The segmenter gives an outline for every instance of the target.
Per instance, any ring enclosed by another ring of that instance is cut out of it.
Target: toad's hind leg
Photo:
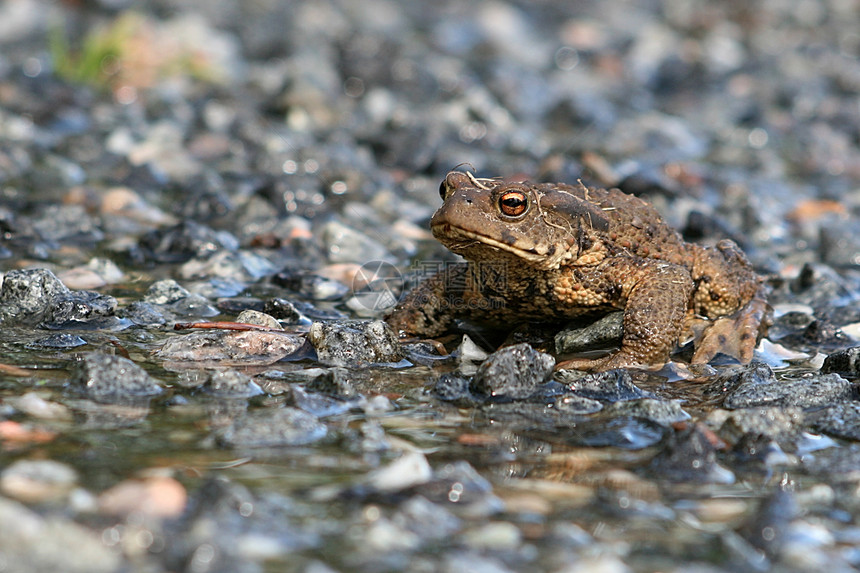
[[[665,364],[676,345],[683,326],[689,302],[694,286],[688,271],[680,266],[653,260],[632,259],[625,261],[614,261],[609,276],[620,277],[631,287],[620,286],[625,303],[623,323],[623,334],[620,349],[609,356],[595,359],[573,359],[560,363],[557,367],[600,371],[614,368],[631,367],[658,368]]]

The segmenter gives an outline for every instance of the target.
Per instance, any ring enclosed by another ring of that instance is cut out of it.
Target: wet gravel
[[[854,571],[860,568],[860,366],[860,187],[860,9],[855,1],[724,3],[675,0],[653,3],[324,0],[81,2],[16,1],[0,3],[0,532],[0,570],[39,572],[393,571],[560,572]],[[381,318],[405,290],[456,259],[431,239],[427,227],[444,173],[465,164],[480,174],[615,186],[648,199],[688,240],[711,244],[728,237],[740,244],[770,287],[775,322],[751,364],[687,365],[688,350],[659,372],[617,371],[595,374],[553,370],[555,353],[589,349],[618,338],[618,316],[568,330],[542,345],[522,340],[499,351],[493,334],[463,324],[466,334],[402,345]]]

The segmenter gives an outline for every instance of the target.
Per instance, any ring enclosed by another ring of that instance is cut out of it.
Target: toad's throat
[[[547,253],[541,254],[532,249],[525,249],[497,240],[485,235],[446,223],[432,224],[431,231],[435,237],[454,253],[462,254],[473,242],[478,242],[494,248],[514,254],[519,258],[537,266],[545,266],[548,258]]]

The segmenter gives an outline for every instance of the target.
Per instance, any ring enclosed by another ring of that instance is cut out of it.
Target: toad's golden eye
[[[512,190],[504,193],[498,198],[498,205],[501,213],[506,216],[511,217],[518,217],[524,214],[528,208],[528,197],[522,191],[516,190]]]

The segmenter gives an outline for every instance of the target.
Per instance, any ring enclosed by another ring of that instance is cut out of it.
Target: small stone
[[[282,330],[281,326],[277,319],[265,313],[253,310],[243,310],[236,318],[236,322],[261,326],[276,330]]]
[[[856,377],[860,376],[860,346],[857,346],[832,353],[826,357],[821,368],[821,374],[832,373],[844,374],[852,377]]]
[[[603,408],[603,404],[596,400],[572,394],[559,396],[553,404],[555,411],[562,415],[585,415],[600,412]]]
[[[434,395],[441,400],[452,402],[463,400],[471,401],[475,400],[470,391],[470,384],[469,380],[455,374],[447,373],[439,377],[434,385],[433,390]]]
[[[622,416],[628,416],[647,419],[663,426],[670,426],[675,423],[688,420],[692,417],[681,408],[681,403],[676,400],[659,400],[647,398],[615,402],[604,410],[604,414],[615,417]]]
[[[304,337],[273,331],[255,331],[220,331],[196,332],[168,339],[156,353],[159,358],[176,362],[217,362],[222,366],[257,364],[272,364],[297,351],[304,343]]]
[[[628,400],[634,400],[653,396],[634,385],[630,372],[625,369],[617,369],[604,372],[580,375],[572,371],[561,370],[556,373],[555,379],[559,382],[568,386],[569,390],[579,396],[597,400],[613,402]]]
[[[421,539],[442,540],[460,530],[462,521],[441,505],[432,502],[417,494],[401,505],[398,512],[392,518],[392,522],[416,534],[420,535]]]
[[[98,498],[98,509],[102,514],[125,517],[132,516],[166,519],[179,517],[184,510],[187,502],[187,492],[180,482],[170,477],[152,477],[141,480],[126,480],[103,492]]]
[[[295,408],[287,407],[286,408],[258,410],[236,420],[217,435],[217,440],[222,446],[257,448],[306,445],[322,439],[327,434],[327,428],[316,416]]]
[[[536,392],[539,385],[544,383],[552,377],[555,360],[552,356],[535,350],[526,343],[505,347],[492,354],[480,365],[471,382],[471,390],[494,397],[503,397],[513,399],[521,399],[530,396]]]
[[[370,473],[367,478],[367,484],[377,490],[384,492],[391,492],[400,491],[427,482],[432,478],[433,472],[425,456],[418,452],[407,452],[388,465]]]
[[[45,210],[42,216],[33,222],[33,227],[44,240],[55,242],[65,241],[86,242],[96,241],[103,238],[103,233],[98,228],[95,221],[86,211],[82,205],[50,205]]]
[[[684,428],[679,429],[671,433],[664,447],[651,462],[652,469],[672,482],[690,482],[733,483],[735,479],[732,472],[720,466],[716,458],[717,447],[722,447],[714,434],[699,424],[689,424]]]
[[[393,258],[385,246],[366,235],[337,221],[331,221],[322,227],[322,237],[327,253],[329,262],[336,263],[354,262],[363,264],[369,261],[378,261],[393,262]]]
[[[37,572],[60,571],[67,573],[114,573],[122,568],[121,553],[105,544],[100,532],[94,531],[58,515],[41,516],[20,503],[0,497],[0,529],[5,532],[0,538],[0,550],[7,570]]]
[[[731,443],[736,443],[743,437],[749,435],[759,435],[771,440],[777,441],[785,446],[794,444],[803,428],[804,420],[804,415],[801,409],[794,407],[760,407],[756,408],[745,408],[733,411],[729,415],[719,430],[719,435]],[[791,446],[790,450],[797,449]]]
[[[71,323],[89,321],[107,317],[113,317],[117,306],[117,301],[114,297],[91,291],[73,291],[58,295],[51,304],[51,308],[45,318],[45,325],[54,328]]]
[[[39,348],[48,349],[67,349],[79,347],[87,344],[86,340],[77,335],[66,333],[58,333],[35,341],[27,345],[28,348],[39,349]]]
[[[158,308],[153,304],[141,301],[134,301],[125,308],[119,310],[117,314],[122,318],[126,318],[135,324],[141,326],[159,326],[163,325],[167,322],[167,318],[162,310]]]
[[[801,408],[813,408],[825,406],[851,399],[853,390],[849,382],[837,374],[827,374],[791,379],[787,379],[763,383],[745,383],[738,386],[726,396],[724,407],[732,409],[771,405],[778,406],[795,406]]]
[[[77,474],[72,468],[62,463],[50,460],[18,460],[5,468],[0,476],[0,489],[6,495],[27,503],[38,503],[57,500],[68,494],[77,483]]]
[[[584,327],[566,328],[555,336],[554,341],[556,354],[562,355],[602,348],[610,347],[621,339],[623,332],[623,312],[613,312]]]
[[[263,394],[263,390],[248,376],[235,370],[217,370],[208,375],[208,379],[203,386],[203,390],[212,395],[222,398],[248,398]]]
[[[268,300],[264,303],[263,312],[272,316],[278,321],[287,324],[297,324],[310,322],[298,309],[292,302],[282,298],[273,298]]]
[[[814,411],[808,416],[813,427],[820,431],[832,436],[853,440],[860,441],[860,403],[853,401],[830,406],[821,410]]]
[[[402,349],[396,335],[388,324],[382,321],[365,322],[329,323],[316,322],[312,324],[307,337],[316,350],[320,363],[336,366],[353,366],[371,363],[396,363],[403,359]]]
[[[178,276],[184,279],[207,278],[233,278],[243,281],[253,281],[273,273],[276,269],[268,260],[256,254],[243,251],[234,251],[222,250],[204,258],[194,258],[184,263],[178,271]]]
[[[61,273],[59,278],[70,288],[75,289],[96,289],[107,285],[120,283],[126,279],[125,275],[117,265],[111,260],[102,258],[92,258],[85,266],[75,268],[65,272]]]
[[[34,392],[28,392],[19,397],[14,397],[6,398],[5,401],[13,406],[18,410],[32,417],[40,419],[57,420],[68,420],[72,418],[71,413],[67,407],[58,403],[47,401]]]
[[[142,302],[159,305],[163,305],[173,303],[189,296],[191,293],[172,279],[165,279],[153,283],[148,289],[144,295]]]
[[[69,384],[73,388],[83,393],[89,398],[97,402],[107,403],[118,402],[131,399],[152,397],[161,393],[162,389],[148,374],[145,370],[130,360],[119,356],[96,353],[91,353],[83,356],[79,362],[74,367]]]
[[[473,375],[477,370],[479,364],[486,360],[489,354],[478,346],[468,335],[463,335],[461,342],[456,351],[458,369],[461,374],[466,376]]]
[[[161,263],[183,263],[195,257],[203,259],[222,249],[233,250],[238,249],[238,242],[230,233],[216,231],[191,219],[187,219],[172,227],[154,230],[144,235],[140,240],[140,245],[149,258]]]
[[[783,546],[787,529],[789,525],[798,513],[798,508],[793,494],[780,488],[763,500],[761,505],[747,524],[742,527],[742,532],[752,545],[764,551],[769,555],[774,556],[778,554]]]
[[[197,293],[193,293],[165,306],[164,309],[181,317],[196,318],[203,318],[215,316],[220,314],[219,310],[211,304],[207,298]]]
[[[12,321],[16,324],[33,326],[41,322],[48,314],[55,300],[62,295],[72,292],[50,271],[45,269],[34,269],[32,270],[13,270],[5,274],[0,292],[0,323]]]
[[[349,379],[349,371],[345,368],[337,367],[322,369],[323,368],[309,369],[305,372],[313,377],[305,384],[305,388],[310,391],[325,393],[343,398],[348,398],[356,395],[355,387]]]
[[[355,401],[347,401],[323,394],[315,393],[309,393],[297,385],[292,385],[289,390],[288,404],[319,417],[331,416],[341,414],[349,411],[352,407],[357,405]]]
[[[305,297],[317,301],[327,301],[340,300],[349,294],[350,290],[348,286],[338,281],[315,274],[307,271],[286,269],[272,277],[273,283]]]
[[[514,524],[507,522],[493,522],[481,526],[477,528],[466,531],[463,536],[463,542],[474,549],[494,551],[511,551],[516,549],[522,542],[522,532]]]
[[[493,494],[490,482],[476,471],[471,465],[464,461],[457,461],[437,468],[428,482],[416,488],[419,493],[431,501],[438,503],[449,504],[449,508],[456,507],[466,515],[474,517],[491,515],[501,510],[503,505],[500,499]]]

